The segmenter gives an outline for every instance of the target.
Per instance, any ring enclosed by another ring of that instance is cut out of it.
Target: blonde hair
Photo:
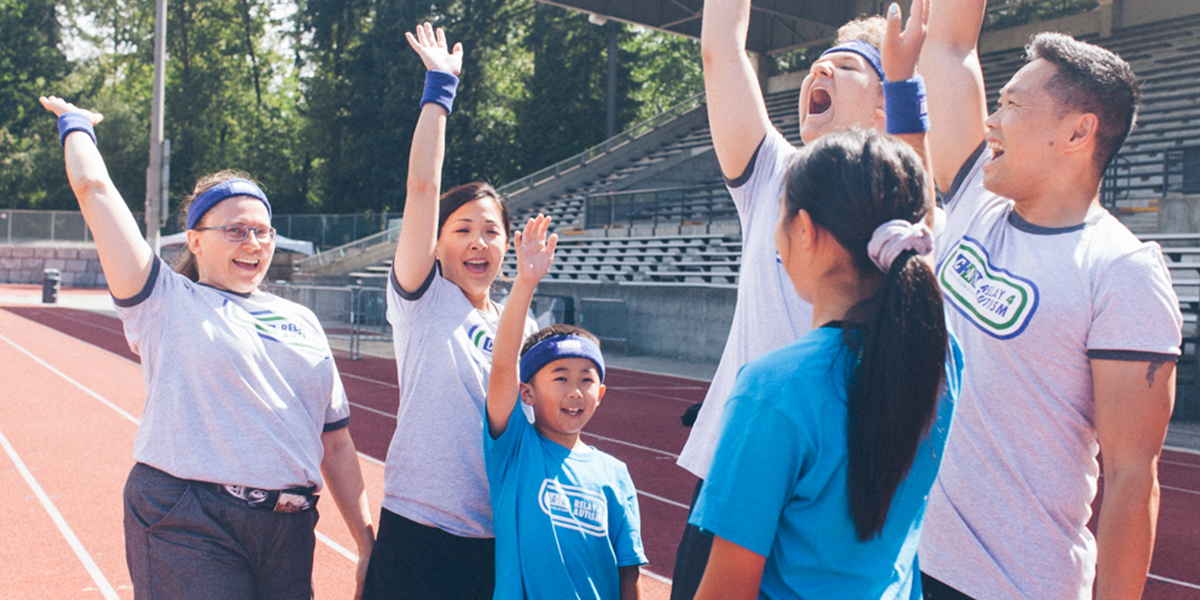
[[[860,40],[872,44],[877,48],[881,48],[885,37],[887,20],[883,17],[878,15],[861,17],[845,24],[837,30],[837,36],[834,46],[853,40]]]
[[[228,169],[203,176],[196,183],[191,193],[179,203],[179,218],[181,228],[186,229],[187,213],[193,201],[205,191],[221,183],[236,179],[243,179],[252,181],[257,185],[261,186],[258,182],[253,180],[247,173],[236,169]],[[187,243],[172,265],[174,271],[188,278],[194,282],[200,280],[195,256],[191,251]]]

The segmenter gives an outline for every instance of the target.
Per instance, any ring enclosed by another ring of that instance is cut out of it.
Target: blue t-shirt
[[[962,360],[959,348],[951,337],[945,376],[946,384],[930,434],[920,445],[909,473],[896,491],[882,534],[866,542],[859,542],[850,512],[847,485],[847,375],[854,352],[846,346],[842,328],[821,326],[793,343],[746,365],[738,375],[712,467],[689,522],[717,536],[767,558],[759,598],[865,598],[904,599],[921,597],[916,554],[928,494],[938,470],[958,394]]]
[[[646,564],[640,533],[640,520],[636,491],[624,463],[599,450],[573,451],[542,437],[527,420],[519,404],[513,411],[504,434],[493,440],[485,423],[483,435],[496,538],[496,581],[494,598],[522,600],[618,599],[620,595],[618,567]]]

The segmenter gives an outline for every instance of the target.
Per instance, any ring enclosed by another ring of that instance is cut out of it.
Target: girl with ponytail
[[[717,536],[697,598],[920,598],[916,553],[927,495],[937,474],[958,391],[962,356],[946,329],[940,293],[928,262],[933,236],[925,221],[932,209],[931,183],[916,152],[899,139],[870,131],[853,130],[828,134],[800,151],[790,165],[776,238],[779,256],[800,297],[813,304],[814,329],[803,338],[744,367],[732,393],[714,463],[691,522]]]

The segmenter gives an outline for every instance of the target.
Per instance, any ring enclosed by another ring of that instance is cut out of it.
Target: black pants
[[[921,573],[923,596],[924,600],[973,600],[972,598],[936,579],[924,573]]]
[[[495,580],[495,538],[466,538],[453,535],[435,527],[425,526],[384,509],[381,514],[377,539],[370,557],[363,600],[492,600]]]
[[[687,524],[678,547],[672,581],[671,600],[693,600],[705,571],[714,538],[693,525]],[[688,515],[689,519],[704,482],[699,480],[694,490]]]

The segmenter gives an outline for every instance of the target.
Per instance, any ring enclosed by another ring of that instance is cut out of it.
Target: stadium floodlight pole
[[[151,114],[150,155],[150,164],[147,170],[145,209],[146,240],[156,254],[159,254],[159,236],[162,223],[160,213],[163,209],[163,115],[165,88],[166,32],[167,21],[166,0],[156,0],[156,8],[153,87]]]

